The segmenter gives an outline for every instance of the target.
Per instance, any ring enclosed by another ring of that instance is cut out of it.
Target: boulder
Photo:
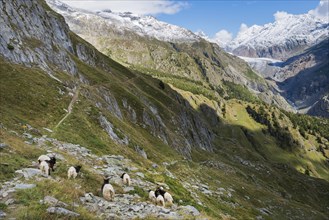
[[[64,208],[58,207],[49,207],[47,210],[48,213],[54,214],[58,214],[72,217],[76,217],[80,216],[80,214],[73,212]]]
[[[8,145],[4,143],[0,143],[0,149],[4,149],[4,148],[8,147]]]
[[[61,207],[66,207],[69,206],[65,203],[60,201],[53,197],[49,196],[45,196],[44,199],[44,203],[52,206]]]
[[[182,206],[178,209],[181,210],[185,213],[188,214],[195,216],[199,216],[200,214],[200,213],[194,206],[188,205],[186,206]]]
[[[126,187],[122,190],[126,193],[134,190],[134,187]]]
[[[136,175],[142,178],[145,178],[145,175],[143,173],[139,172],[137,172]]]
[[[1,210],[0,211],[0,219],[5,218],[6,217],[6,213]]]
[[[22,170],[18,170],[14,172],[20,174],[22,174],[23,175],[25,179],[29,179],[34,176],[42,174],[40,173],[42,172],[38,169],[32,168],[23,168]]]
[[[36,185],[34,184],[16,184],[14,188],[17,189],[30,189],[36,187]]]

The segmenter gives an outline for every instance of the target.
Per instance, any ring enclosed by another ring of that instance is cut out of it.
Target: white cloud
[[[291,14],[286,13],[288,12],[282,11],[277,11],[274,15],[276,21],[284,20],[286,18]]]
[[[129,0],[125,1],[113,0],[63,0],[63,2],[73,7],[85,9],[85,10],[98,11],[102,10],[109,9],[115,12],[130,12],[143,15],[148,14],[152,15],[161,14],[174,14],[187,7],[189,3],[185,2],[177,2],[170,0],[154,0],[150,1],[150,0],[135,1]]]
[[[214,39],[211,39],[218,44],[223,47],[232,40],[233,36],[232,33],[228,32],[227,30],[223,29],[216,33]]]
[[[244,23],[243,22],[240,26],[239,33],[245,32],[248,28],[248,26]]]
[[[313,15],[319,18],[324,19],[328,22],[329,22],[329,0],[321,0],[319,4],[314,10],[310,10],[308,13]]]

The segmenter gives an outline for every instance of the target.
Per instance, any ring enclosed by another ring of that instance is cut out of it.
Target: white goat
[[[170,193],[166,192],[165,191],[164,198],[165,202],[171,206],[173,203],[173,198]]]
[[[80,170],[82,166],[78,165],[80,166],[71,166],[68,170],[68,179],[70,179],[72,177],[75,179],[80,171]]]
[[[156,203],[156,199],[155,192],[151,190],[149,190],[149,199],[150,199],[152,203]]]
[[[164,207],[165,206],[165,202],[163,196],[162,195],[158,195],[158,197],[156,197],[156,204]]]
[[[130,186],[129,185],[131,184],[131,180],[129,175],[127,173],[123,173],[121,177],[122,178],[123,184]]]
[[[40,164],[39,168],[40,168],[42,174],[43,174],[48,177],[49,174],[50,176],[50,170],[49,165],[47,161],[42,161]]]
[[[112,201],[114,199],[115,193],[113,186],[109,183],[109,179],[104,179],[104,182],[102,186],[102,194],[104,198],[105,199],[109,201]]]
[[[42,155],[40,156],[39,156],[38,160],[39,164],[43,161],[50,160],[52,159],[48,156],[46,155]]]

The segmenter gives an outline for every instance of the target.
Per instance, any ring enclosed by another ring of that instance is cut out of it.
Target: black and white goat
[[[163,188],[164,187],[158,187],[155,192],[155,196],[157,199],[160,194],[164,199],[164,200],[167,204],[172,205],[173,203],[173,198],[170,193],[166,192]]]
[[[75,179],[80,171],[82,167],[83,166],[80,165],[76,166],[71,166],[68,170],[68,179],[70,179],[72,177]]]
[[[104,198],[105,199],[109,201],[112,201],[114,199],[115,193],[113,186],[109,183],[109,178],[104,178],[104,182],[101,189],[102,194]]]
[[[124,185],[128,185],[128,187],[131,183],[131,180],[129,175],[127,173],[123,173],[121,176],[121,178],[123,182]]]
[[[41,157],[40,155],[38,159],[39,165],[40,167],[41,163],[41,162],[46,161],[48,161],[49,169],[50,167],[52,171],[54,171],[54,167],[56,163],[56,157],[54,156],[50,157],[46,155],[41,155]]]

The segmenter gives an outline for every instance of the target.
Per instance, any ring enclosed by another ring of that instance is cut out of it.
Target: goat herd
[[[151,190],[147,191],[150,193],[148,195],[151,202],[157,205],[164,206],[167,204],[170,206],[173,204],[173,199],[170,193],[166,192],[163,188],[164,187],[157,187],[156,191]],[[54,156],[50,157],[46,155],[42,155],[38,158],[39,165],[39,169],[40,169],[42,174],[46,176],[50,175],[50,170],[54,171],[54,166],[56,163],[56,159]],[[102,194],[104,199],[108,200],[109,201],[113,201],[115,194],[115,192],[113,186],[109,183],[110,179],[110,178],[106,177],[108,178],[104,178],[104,182],[101,189]],[[71,166],[68,170],[68,179],[72,178],[76,178],[82,167],[81,165],[76,165],[78,166]],[[130,177],[127,173],[123,173],[121,176],[122,181],[124,185],[130,185],[131,181]]]

